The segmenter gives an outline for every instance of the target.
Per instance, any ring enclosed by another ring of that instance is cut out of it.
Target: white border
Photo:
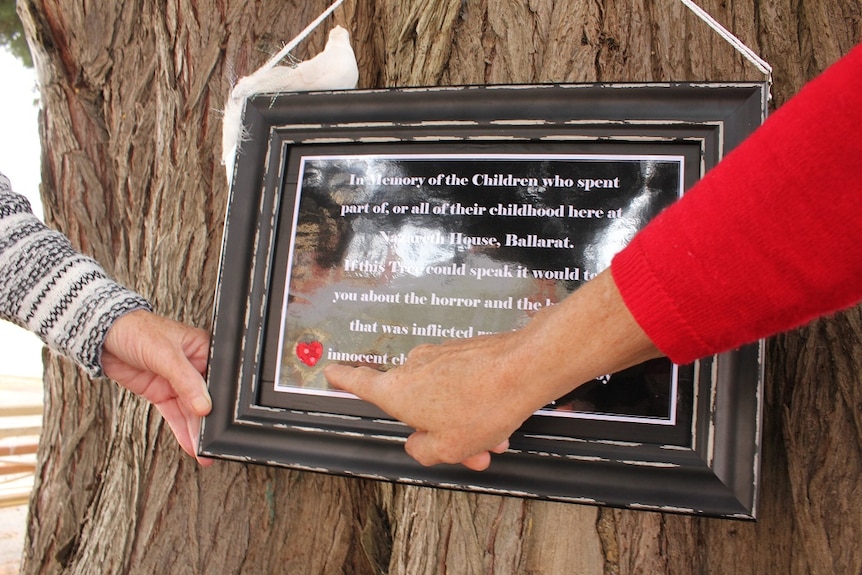
[[[301,156],[296,188],[289,254],[287,263],[284,293],[281,310],[281,322],[279,330],[277,361],[274,384],[274,392],[352,399],[359,399],[355,395],[338,390],[311,389],[280,384],[281,369],[284,349],[285,321],[294,254],[296,230],[302,193],[302,185],[306,162],[325,160],[333,161],[344,160],[362,161],[389,160],[413,160],[417,161],[440,160],[468,160],[472,163],[497,160],[520,161],[574,161],[613,162],[628,161],[637,162],[650,161],[679,162],[678,199],[682,197],[684,190],[685,158],[679,155],[591,154],[495,154],[491,153],[469,154],[423,154],[342,154]],[[565,412],[541,409],[535,414],[549,417],[648,424],[672,426],[676,424],[679,366],[672,363],[670,418],[643,417],[616,415],[588,412]]]

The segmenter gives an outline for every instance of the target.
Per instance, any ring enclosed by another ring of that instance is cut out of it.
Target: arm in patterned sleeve
[[[169,425],[182,449],[206,466],[212,461],[197,456],[197,438],[202,417],[211,411],[211,402],[203,376],[206,369],[209,345],[209,333],[153,313],[149,304],[144,298],[112,281],[95,261],[75,251],[65,236],[49,229],[34,216],[26,199],[12,192],[8,179],[0,173],[0,316],[34,332],[53,348],[74,359],[92,376],[104,375],[153,404]]]
[[[144,298],[109,279],[97,262],[75,251],[65,236],[48,228],[34,215],[26,198],[12,191],[9,180],[0,173],[0,316],[36,334],[52,348],[72,358],[93,376],[102,375],[101,358],[102,345],[109,329],[118,318],[133,310],[152,308]]]

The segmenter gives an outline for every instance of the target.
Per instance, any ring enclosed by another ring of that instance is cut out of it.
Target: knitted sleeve
[[[66,237],[48,228],[34,215],[27,199],[13,192],[8,179],[0,173],[0,316],[36,334],[52,348],[72,358],[92,376],[101,376],[101,349],[107,333],[113,322],[124,314],[137,309],[150,309],[150,305],[144,298],[110,280],[95,261],[75,251]]]
[[[612,262],[611,273],[630,312],[655,345],[677,363],[684,363],[802,325],[817,317],[848,307],[862,299],[862,138],[858,132],[862,121],[862,44],[793,97],[679,201],[654,219]]]

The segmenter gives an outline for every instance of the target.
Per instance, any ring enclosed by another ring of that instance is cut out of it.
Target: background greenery
[[[33,64],[29,49],[25,38],[22,24],[16,12],[16,4],[15,0],[0,0],[0,46],[6,49],[12,54],[23,62],[28,68],[32,68]]]

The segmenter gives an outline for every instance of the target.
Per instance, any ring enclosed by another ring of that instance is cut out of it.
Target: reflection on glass
[[[321,368],[333,360],[387,369],[403,364],[408,351],[416,345],[510,330],[525,324],[540,308],[555,304],[610,264],[611,259],[648,221],[682,194],[683,158],[676,156],[540,155],[411,155],[306,156],[302,157],[294,207],[294,223],[280,341],[279,373],[275,385],[276,391],[340,395],[327,387]],[[673,419],[675,392],[675,367],[665,361],[646,364],[586,385],[541,412],[552,416],[577,417]]]

